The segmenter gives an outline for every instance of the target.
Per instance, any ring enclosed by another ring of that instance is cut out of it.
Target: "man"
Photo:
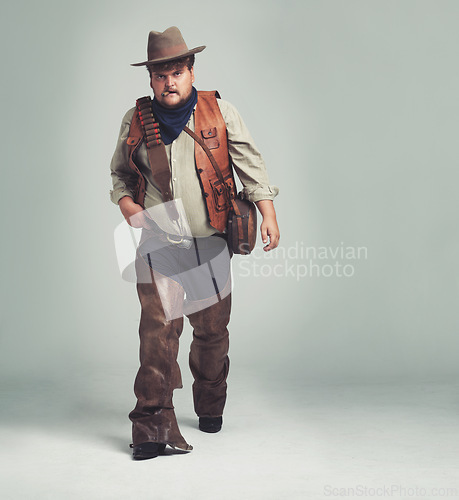
[[[278,187],[269,184],[263,160],[237,111],[231,104],[215,97],[215,92],[197,92],[194,86],[194,55],[204,50],[205,45],[189,50],[178,28],[172,27],[162,32],[150,31],[147,49],[148,60],[132,66],[147,66],[154,98],[151,104],[147,101],[128,111],[123,120],[117,146],[111,164],[113,187],[110,199],[118,204],[125,219],[132,227],[143,228],[136,263],[137,289],[141,305],[140,334],[140,367],[133,386],[138,402],[129,415],[132,425],[134,459],[154,458],[163,452],[166,445],[185,451],[193,449],[180,434],[172,402],[173,390],[182,386],[180,371],[177,362],[178,342],[183,326],[183,315],[187,316],[193,328],[193,339],[190,349],[190,367],[194,378],[193,391],[195,411],[199,418],[199,429],[205,432],[218,432],[222,426],[222,416],[226,398],[226,380],[229,366],[227,325],[230,317],[231,293],[229,266],[230,257],[226,249],[225,230],[229,207],[225,193],[235,193],[232,165],[243,185],[243,195],[249,200],[255,202],[263,218],[260,229],[265,252],[274,249],[279,243],[279,231],[272,199],[278,194]],[[224,186],[215,178],[216,174],[200,143],[207,144],[223,176]]]

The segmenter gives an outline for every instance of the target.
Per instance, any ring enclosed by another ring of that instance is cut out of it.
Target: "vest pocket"
[[[218,178],[215,182],[211,183],[212,191],[215,205],[217,212],[223,211],[228,208],[226,201],[226,196],[223,189],[226,189],[230,198],[231,198],[233,187],[234,181],[231,174],[228,174],[224,179],[225,183],[223,186]]]
[[[129,136],[126,141],[127,145],[130,146],[134,146],[140,141],[141,137],[139,136],[140,137]]]
[[[214,127],[210,128],[201,130],[201,135],[203,139],[206,146],[210,149],[217,149],[220,145],[217,132],[217,127]]]

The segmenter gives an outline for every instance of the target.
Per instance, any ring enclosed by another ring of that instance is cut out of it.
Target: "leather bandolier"
[[[195,156],[196,170],[199,177],[202,194],[205,200],[210,225],[218,231],[223,232],[226,227],[230,207],[227,200],[236,197],[236,188],[228,150],[227,132],[225,123],[216,99],[220,97],[217,91],[198,91],[198,99],[194,114],[195,128],[195,133],[211,151],[223,176],[224,184],[218,177],[212,164],[203,148],[195,143]],[[166,148],[158,136],[157,123],[153,121],[147,125],[146,134],[151,134],[152,140],[145,137],[143,124],[138,110],[134,114],[131,124],[127,141],[129,148],[129,166],[137,176],[136,192],[134,201],[145,208],[144,203],[146,189],[144,177],[135,162],[136,154],[142,143],[146,142],[147,148],[154,151],[153,157],[164,157]],[[170,167],[166,180],[164,169],[157,173],[156,167],[160,163],[150,159],[150,167],[152,171],[153,178],[161,191],[164,201],[170,201],[172,197],[170,190]],[[137,107],[145,110],[150,104],[150,97],[137,100]]]

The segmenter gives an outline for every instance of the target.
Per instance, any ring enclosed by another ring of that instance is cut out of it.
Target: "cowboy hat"
[[[140,66],[166,62],[200,52],[205,49],[206,46],[200,46],[189,50],[184,40],[180,31],[177,27],[173,26],[165,30],[164,32],[150,31],[148,39],[147,52],[148,60],[143,62],[131,64],[133,66]]]

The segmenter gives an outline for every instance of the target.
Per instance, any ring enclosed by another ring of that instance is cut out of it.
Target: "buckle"
[[[177,244],[178,245],[183,242],[184,238],[182,237],[181,236],[179,240],[177,240],[171,237],[173,235],[166,234],[167,241],[173,244]]]

